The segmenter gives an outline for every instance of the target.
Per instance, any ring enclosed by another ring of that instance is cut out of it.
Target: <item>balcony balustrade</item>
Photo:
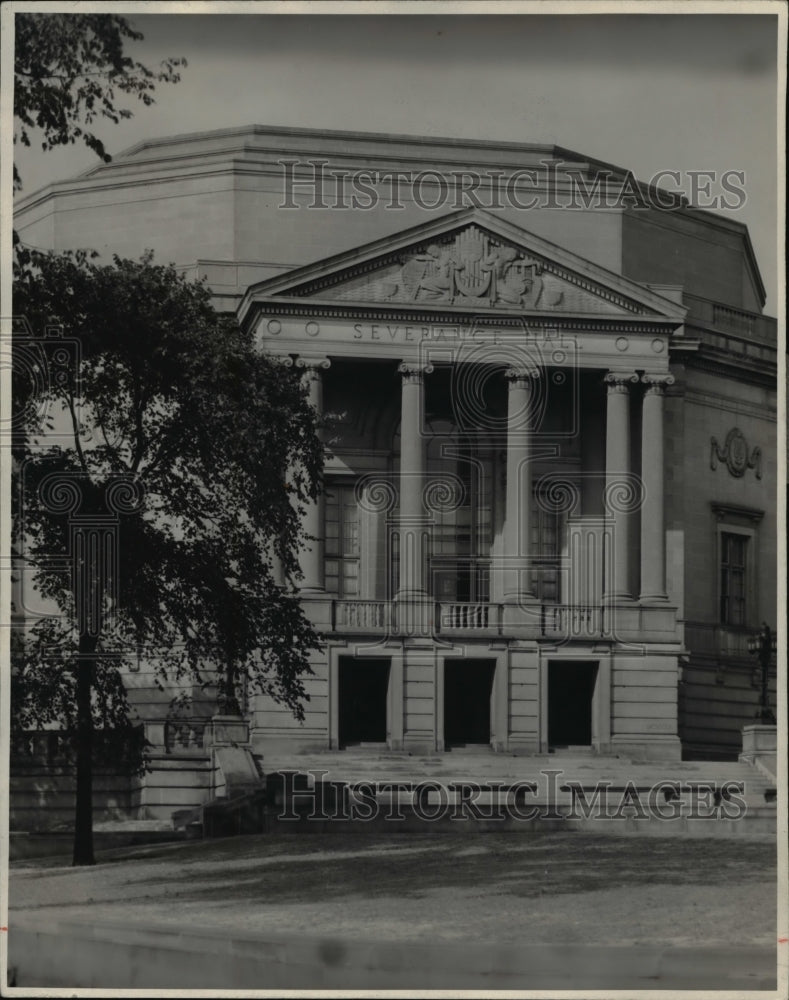
[[[732,627],[716,624],[693,622],[685,622],[685,646],[692,654],[715,657],[724,656],[751,661],[748,645],[749,639],[758,634],[758,630]]]
[[[679,641],[676,632],[676,610],[672,607],[547,604],[535,604],[518,624],[504,625],[505,605],[486,602],[428,602],[424,604],[424,621],[426,631],[444,635],[512,636],[518,638],[552,641],[635,641]],[[398,620],[398,602],[361,600],[335,599],[331,601],[331,633],[390,636],[411,633],[402,608]],[[702,643],[696,647],[711,652],[721,648],[735,655],[747,656],[747,633],[724,632],[717,638],[707,632],[715,626],[702,626]]]
[[[356,600],[333,600],[332,605],[332,631],[355,632],[384,634],[394,631],[394,622],[393,603],[386,601]]]
[[[604,637],[610,633],[610,615],[606,615],[607,608],[591,605],[555,605],[541,605],[540,633],[543,638],[580,639],[592,639]]]
[[[503,611],[502,605],[479,602],[438,603],[436,618],[440,632],[468,632],[491,633],[500,635],[502,631]]]
[[[200,754],[204,752],[204,740],[210,720],[204,718],[189,718],[169,719],[164,722],[164,749],[167,754]]]

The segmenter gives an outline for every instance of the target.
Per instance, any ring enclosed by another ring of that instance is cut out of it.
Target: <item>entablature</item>
[[[297,309],[286,303],[267,303],[258,317],[255,329],[256,344],[267,354],[283,356],[320,353],[331,357],[444,364],[463,363],[512,365],[513,360],[527,359],[537,367],[572,367],[592,369],[667,371],[673,325],[662,320],[634,319],[612,320],[594,316],[545,317],[520,315],[511,317],[470,315],[462,312],[433,314],[384,311],[352,311]]]

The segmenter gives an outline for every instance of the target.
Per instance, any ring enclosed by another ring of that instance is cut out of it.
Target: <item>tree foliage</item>
[[[15,339],[15,409],[25,417],[15,441],[17,538],[24,538],[36,589],[59,607],[61,619],[34,627],[21,672],[17,670],[15,715],[40,722],[77,717],[77,728],[95,727],[103,711],[116,726],[128,715],[120,675],[141,645],[150,651],[162,684],[173,679],[203,681],[207,671],[223,668],[219,688],[226,704],[232,705],[239,685],[268,694],[302,719],[309,654],[320,642],[300,607],[295,588],[304,504],[316,496],[323,457],[313,412],[295,370],[256,351],[252,335],[212,309],[210,291],[146,256],[138,262],[115,257],[112,265],[99,265],[84,254],[47,254],[17,272],[14,313],[24,316],[26,334]],[[74,540],[90,525],[110,525],[111,560]],[[31,379],[27,366],[32,345],[49,369],[46,379]],[[278,587],[271,566],[272,554],[282,563],[286,585]]]
[[[149,106],[154,103],[156,84],[179,82],[179,68],[187,65],[183,58],[166,59],[155,71],[132,58],[126,52],[126,43],[143,40],[143,36],[123,17],[111,14],[18,13],[15,17],[15,60],[14,111],[16,122],[14,140],[31,147],[31,130],[39,130],[43,150],[81,141],[106,163],[111,159],[102,141],[93,130],[93,123],[102,118],[114,123],[132,117],[133,111],[116,103],[121,95],[136,99]],[[23,181],[14,167],[14,190],[20,189]]]
[[[294,371],[256,351],[252,339],[233,319],[215,314],[206,288],[183,279],[173,268],[153,264],[149,254],[139,262],[114,258],[114,265],[101,265],[69,255],[51,255],[41,260],[39,271],[22,273],[16,285],[15,311],[25,316],[31,330],[49,329],[48,345],[73,338],[81,347],[81,356],[70,358],[65,378],[50,380],[44,391],[60,409],[70,440],[49,451],[41,406],[30,419],[37,424],[21,458],[23,522],[40,592],[65,610],[73,603],[72,579],[60,571],[44,568],[43,557],[63,549],[73,516],[110,514],[106,490],[114,483],[139,495],[139,508],[118,517],[117,603],[122,612],[111,617],[118,638],[134,643],[143,639],[163,648],[179,644],[178,662],[196,670],[207,650],[233,650],[236,662],[254,664],[255,681],[299,714],[304,651],[314,642],[291,591],[275,586],[268,556],[274,551],[289,579],[297,575],[303,503],[316,495],[322,451],[315,433],[315,416]],[[77,509],[60,515],[42,500],[42,480],[57,475],[72,479],[81,495]]]

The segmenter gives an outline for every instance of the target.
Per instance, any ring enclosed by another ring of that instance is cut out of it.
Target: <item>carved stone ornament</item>
[[[547,290],[544,285],[542,263],[509,246],[500,245],[476,226],[471,226],[456,235],[451,242],[434,243],[403,260],[398,281],[391,283],[388,298],[415,302],[535,309],[546,309],[560,305],[563,292]]]
[[[646,373],[641,376],[641,381],[645,386],[645,395],[663,395],[666,387],[673,385],[675,381],[674,375],[666,373],[655,374],[651,373]]]
[[[542,371],[536,364],[530,365],[525,363],[510,366],[504,370],[503,374],[505,379],[511,384],[516,382],[530,380],[537,380],[542,378]]]
[[[329,358],[324,356],[319,356],[299,355],[296,359],[295,364],[297,368],[304,369],[306,373],[315,372],[322,370],[328,370],[331,366],[331,362]]]
[[[631,385],[639,382],[639,377],[637,373],[631,372],[619,372],[611,371],[606,374],[604,378],[608,393],[616,393],[627,394]]]
[[[404,361],[398,365],[397,372],[402,375],[405,382],[417,382],[421,381],[424,375],[432,373],[434,369],[433,365],[425,362],[421,362],[417,363]]]
[[[711,437],[711,449],[710,466],[712,470],[717,470],[717,462],[724,462],[730,474],[737,478],[742,478],[748,468],[754,469],[757,480],[761,478],[761,449],[757,446],[750,451],[745,437],[739,429],[735,427],[728,432],[722,448],[715,437]]]

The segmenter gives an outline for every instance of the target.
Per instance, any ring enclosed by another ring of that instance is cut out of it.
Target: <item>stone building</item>
[[[324,494],[307,516],[314,542],[302,553],[304,607],[326,638],[306,685],[311,697],[303,725],[264,697],[248,705],[253,745],[279,751],[366,746],[417,752],[476,746],[517,754],[581,747],[646,760],[735,757],[758,700],[747,641],[762,621],[776,623],[776,323],[763,314],[764,291],[746,228],[725,211],[703,212],[617,168],[557,147],[289,129],[254,126],[147,141],[77,177],[22,198],[15,223],[24,242],[60,250],[84,247],[136,257],[146,249],[209,282],[219,309],[235,312],[264,350],[302,368],[315,407],[329,418]],[[141,714],[165,744],[163,709],[148,692],[145,669],[131,679]]]

